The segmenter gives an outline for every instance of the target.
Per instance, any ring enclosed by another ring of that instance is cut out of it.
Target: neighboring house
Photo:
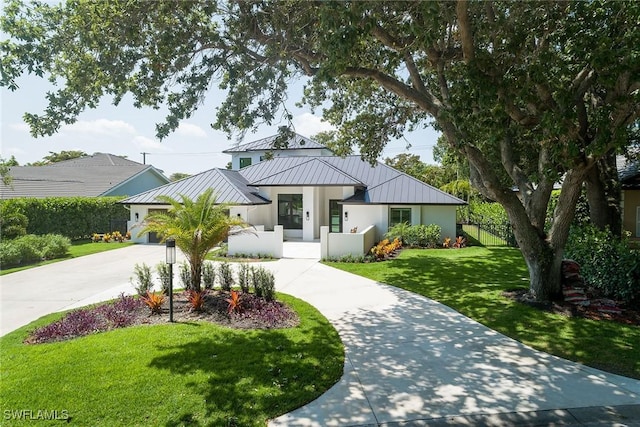
[[[630,232],[632,240],[640,240],[640,161],[629,162],[623,157],[618,157],[617,161],[618,171],[621,183],[622,199],[622,229]]]
[[[11,183],[7,185],[0,185],[0,199],[27,198],[39,198],[65,196],[86,196],[90,197],[107,196],[131,196],[166,184],[171,181],[159,170],[150,165],[145,165],[114,155],[103,153],[96,153],[89,156],[58,162],[42,166],[14,166],[10,168]]]
[[[307,149],[291,143],[288,150],[275,150],[271,160],[258,161],[238,170],[213,169],[126,199],[121,202],[131,206],[131,228],[139,227],[148,213],[167,208],[158,202],[157,196],[166,195],[177,199],[181,194],[193,199],[208,188],[214,188],[220,202],[231,204],[230,214],[239,216],[249,223],[271,231],[277,226],[283,226],[284,238],[312,241],[321,237],[321,227],[326,226],[331,233],[347,233],[364,230],[374,230],[375,238],[379,240],[389,227],[402,222],[414,224],[438,224],[442,229],[442,237],[456,237],[456,206],[465,205],[464,201],[409,176],[383,163],[372,165],[357,156],[340,157],[333,155],[316,155],[331,152],[314,141],[296,135],[295,141],[304,141]],[[237,160],[243,157],[243,146],[251,155],[270,151],[270,146],[264,144],[267,139],[229,150]],[[156,236],[143,235],[136,238],[140,242],[157,242]],[[300,150],[317,150],[313,155],[300,156]],[[131,230],[135,240],[137,232]]]

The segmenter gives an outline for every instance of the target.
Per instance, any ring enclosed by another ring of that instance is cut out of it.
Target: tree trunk
[[[586,181],[586,193],[589,206],[591,224],[602,230],[608,227],[614,236],[620,236],[622,232],[621,203],[621,192],[619,179],[616,164],[616,160],[615,151],[599,159],[596,164],[588,173]]]

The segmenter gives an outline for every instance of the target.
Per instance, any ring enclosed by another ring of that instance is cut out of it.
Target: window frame
[[[410,226],[412,223],[412,207],[389,207],[389,226],[390,228],[398,224],[407,222]],[[393,217],[393,211],[400,211],[400,216],[399,221],[394,222]],[[402,215],[402,211],[408,211],[408,218],[404,218],[404,215]]]
[[[240,157],[239,160],[239,168],[241,169],[252,165],[252,158],[250,157]],[[248,160],[248,164],[242,164],[247,162]]]

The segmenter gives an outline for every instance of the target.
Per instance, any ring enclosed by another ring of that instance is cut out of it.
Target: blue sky
[[[191,118],[182,122],[177,131],[161,142],[155,136],[155,124],[163,120],[165,112],[161,110],[145,109],[136,109],[127,97],[116,108],[106,98],[97,109],[84,111],[75,124],[62,126],[58,133],[50,137],[32,138],[22,117],[25,112],[41,113],[46,105],[45,93],[54,88],[47,80],[32,76],[24,76],[18,82],[21,88],[14,92],[0,88],[1,127],[0,156],[6,159],[13,155],[21,165],[39,160],[50,153],[65,150],[80,150],[87,153],[102,152],[125,156],[132,160],[142,163],[143,159],[142,152],[146,152],[146,162],[164,171],[167,176],[176,172],[193,174],[217,167],[224,167],[231,157],[221,152],[238,142],[228,139],[225,134],[211,128],[217,106],[224,95],[216,90],[212,90],[205,103]],[[382,157],[392,157],[400,153],[407,152],[419,155],[424,162],[433,164],[432,149],[439,135],[432,127],[406,134],[405,138],[388,144]],[[297,108],[294,104],[300,99],[301,85],[291,87],[289,111],[295,116],[293,122],[298,133],[308,137],[331,127],[321,120],[318,111],[314,116],[308,108]],[[248,142],[275,134],[278,124],[270,127],[263,124],[255,133],[248,132],[242,142]],[[413,147],[406,149],[408,143]]]

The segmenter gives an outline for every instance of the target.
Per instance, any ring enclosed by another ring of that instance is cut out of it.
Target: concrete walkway
[[[531,425],[640,426],[640,381],[606,373],[535,351],[479,324],[442,305],[423,297],[319,264],[315,259],[286,259],[262,264],[275,272],[278,290],[308,301],[320,310],[336,327],[345,345],[346,359],[344,375],[338,383],[314,402],[270,422],[270,426],[374,426],[479,425],[494,426]],[[0,277],[1,334],[5,334],[45,314],[115,297],[122,291],[133,291],[129,281],[136,263],[156,264],[164,261],[164,247],[138,245],[53,264]]]

